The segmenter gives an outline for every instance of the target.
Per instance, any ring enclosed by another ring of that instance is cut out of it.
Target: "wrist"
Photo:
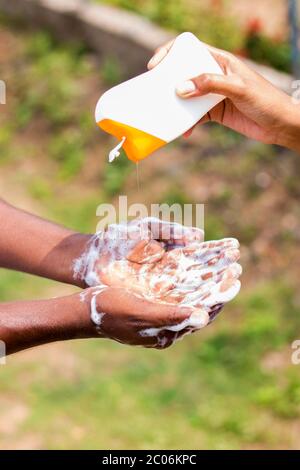
[[[86,284],[82,276],[74,271],[75,262],[83,255],[92,236],[87,234],[76,233],[69,237],[64,240],[61,247],[62,273],[62,277],[67,283],[75,285],[81,288],[85,288]]]
[[[82,238],[77,243],[76,249],[77,253],[75,257],[73,252],[72,273],[73,279],[73,283],[78,286],[83,288],[94,287],[102,283],[98,275],[99,274],[98,270],[101,263],[101,257],[102,247],[100,243],[102,232],[98,232],[94,235],[78,235]]]
[[[55,320],[57,328],[57,333],[60,339],[70,339],[97,338],[101,337],[94,323],[91,318],[91,303],[92,293],[89,293],[90,289],[86,289],[84,292],[75,294],[59,299],[58,300],[59,305],[57,309],[58,316]]]

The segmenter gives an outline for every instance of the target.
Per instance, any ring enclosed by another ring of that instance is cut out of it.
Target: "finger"
[[[203,309],[207,310],[207,307],[213,306],[219,302],[223,301],[224,295],[219,295],[220,288],[216,288],[216,284],[214,281],[210,281],[204,282],[200,280],[198,280],[191,282],[185,282],[181,284],[178,288],[171,291],[165,297],[169,303],[192,307],[196,309]],[[233,294],[234,297],[237,294]],[[231,285],[233,282],[231,280]],[[215,296],[218,295],[218,298]]]
[[[224,304],[218,304],[213,307],[213,308],[209,310],[209,323],[213,322],[221,312],[223,310]]]
[[[197,227],[184,227],[183,238],[182,236],[183,245],[186,246],[190,244],[191,243],[197,242],[198,243],[202,243],[204,239],[204,230]]]
[[[220,282],[227,280],[227,278],[232,278],[237,279],[241,276],[242,272],[242,268],[239,264],[234,262],[227,267],[220,269],[212,269],[208,268],[201,271],[201,282],[203,283],[207,283],[207,281],[212,281],[217,283]]]
[[[240,245],[238,240],[234,238],[224,238],[220,240],[214,240],[203,242],[201,245],[202,248],[207,248],[211,249],[218,248],[239,248]]]
[[[193,132],[193,131],[195,128],[197,124],[195,125],[183,134],[184,137],[187,138],[191,136]]]
[[[193,312],[192,308],[186,307],[180,307],[176,305],[172,304],[167,304],[155,302],[149,302],[144,312],[150,324],[157,328],[160,328],[168,326],[177,325],[183,323],[189,319]]]
[[[163,330],[158,334],[157,338],[156,349],[166,349],[172,345],[176,340],[177,336],[177,333],[174,333],[167,330]]]
[[[199,245],[195,244],[187,248],[174,249],[165,254],[161,263],[163,270],[163,274],[152,272],[156,275],[155,280],[155,287],[158,293],[168,295],[168,299],[179,299],[188,292],[192,292],[196,291],[195,296],[202,294],[201,289],[204,288],[209,289],[210,286],[221,280],[228,266],[233,270],[236,265],[237,278],[241,273],[241,267],[236,262],[240,255],[239,249],[232,247],[235,240],[229,240],[223,244],[227,243],[230,247],[221,249],[220,247],[199,249]]]
[[[241,98],[246,95],[247,91],[243,79],[237,74],[228,75],[212,74],[206,73],[199,76],[179,84],[176,89],[177,95],[183,98],[187,98],[205,95],[209,93],[213,93],[226,96],[232,100]]]
[[[236,279],[241,275],[241,267],[237,262],[240,256],[239,250],[227,250],[215,256],[206,258],[199,260],[200,264],[192,266],[191,269],[187,270],[185,277],[185,282],[189,283],[195,287],[198,281],[200,288],[202,284],[208,288],[209,288],[211,284],[222,280],[228,269],[231,271],[236,273]]]
[[[173,258],[174,260],[174,267],[184,261],[184,267],[186,271],[204,269],[213,267],[219,269],[225,267],[239,259],[240,253],[237,240],[224,241],[222,245],[220,245],[216,242],[211,247],[206,243],[197,244],[195,243],[189,247],[174,250],[168,253],[164,256],[164,260],[169,261],[170,266]]]
[[[184,138],[187,138],[191,136],[195,128],[199,125],[216,120],[217,120],[217,115],[218,117],[221,110],[221,115],[223,114],[224,102],[223,100],[222,102],[213,107],[210,111],[203,116],[194,126],[183,134]]]
[[[225,99],[212,108],[212,109],[201,118],[196,125],[201,125],[206,123],[207,122],[213,122],[211,121],[221,122],[224,115],[224,103],[227,107],[228,103],[228,101],[229,100]]]
[[[224,273],[221,280],[219,282],[219,288],[218,290],[219,294],[218,303],[223,303],[227,302],[231,300],[236,296],[240,289],[240,283],[238,280],[242,273],[242,267],[238,263],[234,263],[228,267]]]
[[[232,289],[234,286],[237,287],[236,282],[242,274],[242,267],[237,263],[233,263],[228,267],[221,273],[217,273],[213,275],[210,279],[202,284],[197,291],[199,295],[199,305],[207,307],[215,306],[219,303],[224,303],[229,301],[236,295]]]
[[[229,102],[233,106],[231,101],[230,101],[226,99],[219,103],[215,106],[208,112],[190,129],[185,133],[182,135],[186,138],[190,137],[196,127],[199,125],[205,124],[205,123],[214,121],[217,122],[222,122],[224,115],[224,105],[227,106]]]
[[[113,314],[117,311],[137,318],[136,325],[132,319],[132,325],[139,331],[144,331],[143,336],[157,336],[161,329],[166,329],[176,332],[188,326],[197,325],[200,327],[205,326],[209,320],[208,314],[200,309],[196,309],[163,303],[156,301],[149,300],[121,288],[108,288],[99,292],[96,300],[105,320],[105,314]]]
[[[162,329],[166,329],[170,331],[176,332],[180,331],[184,328],[195,325],[200,328],[206,326],[209,320],[209,317],[207,312],[201,309],[197,309],[186,306],[181,306],[179,305],[148,301],[144,301],[140,299],[143,304],[143,320],[151,326],[143,330],[146,336],[156,336]]]
[[[213,266],[217,266],[219,270],[221,267],[225,267],[231,264],[231,263],[235,263],[239,260],[240,256],[240,251],[237,249],[231,249],[223,251],[221,253],[216,256],[209,259],[205,264],[206,265],[211,267]]]
[[[241,285],[238,279],[241,275],[242,269],[240,265],[235,262],[233,265],[228,267],[222,275],[215,281],[210,281],[203,285],[195,294],[193,292],[188,298],[190,303],[194,302],[194,306],[204,308],[209,310],[213,309],[219,304],[224,304],[230,301],[238,294]],[[197,300],[197,292],[199,296]],[[185,298],[184,303],[187,302]]]
[[[127,260],[138,264],[150,263],[154,263],[160,260],[163,256],[165,252],[161,245],[157,241],[153,240],[141,240],[128,254],[126,257]]]
[[[239,243],[237,239],[231,238],[225,238],[223,239],[203,242],[197,245],[197,244],[191,246],[183,247],[182,251],[184,255],[188,256],[196,254],[198,258],[199,257],[210,254],[214,256],[215,255],[220,253],[223,251],[230,250],[239,249]]]
[[[226,282],[226,288],[222,287],[222,284],[218,285],[218,284],[210,291],[210,295],[205,299],[204,303],[206,307],[213,307],[218,304],[224,304],[229,302],[234,299],[239,292],[240,291],[241,283],[239,280],[233,280]]]
[[[154,349],[158,349],[157,347],[158,345],[158,338],[156,337],[139,337],[137,341],[137,345],[139,345],[145,348]],[[164,348],[159,348],[159,349],[163,349]]]
[[[220,267],[217,265],[202,268],[198,267],[188,270],[184,269],[178,276],[177,282],[175,282],[174,288],[168,292],[165,296],[169,303],[177,303],[196,308],[205,308],[210,307],[222,302],[227,302],[236,295],[235,290],[238,287],[235,283],[242,273],[242,268],[238,263],[234,262],[225,267]]]
[[[175,222],[164,221],[154,217],[150,217],[143,219],[143,223],[147,224],[148,229],[151,231],[152,237],[156,240],[165,242],[169,245],[174,245],[185,246],[195,241],[199,242],[203,242],[204,236],[203,230],[197,227],[187,227]]]
[[[150,60],[147,65],[147,68],[150,70],[154,68],[163,60],[170,50],[174,43],[175,39],[174,39],[172,40],[171,40],[163,46],[159,47],[156,51],[154,55]]]
[[[192,334],[193,331],[198,331],[191,327],[188,327],[177,333],[177,335],[175,341],[180,341],[186,336]]]
[[[157,342],[156,349],[165,349],[171,346],[177,341],[182,340],[184,336],[191,334],[193,330],[190,326],[189,328],[184,328],[182,331],[173,333],[173,332],[166,330],[162,330],[159,334],[157,338]]]
[[[237,63],[241,63],[240,59],[239,59],[233,54],[229,52],[215,47],[210,45],[206,45],[208,50],[217,62],[224,72],[226,72],[227,71],[229,66],[233,66],[237,64]]]

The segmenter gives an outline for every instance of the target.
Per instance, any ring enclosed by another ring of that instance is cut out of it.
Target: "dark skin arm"
[[[73,260],[77,258],[83,251],[91,235],[77,233],[66,228],[50,222],[13,207],[0,199],[0,219],[1,223],[0,238],[0,267],[16,270],[48,278],[70,284],[74,284],[80,287],[85,287],[84,283],[79,279],[75,280],[73,276]]]
[[[87,305],[81,304],[78,293],[71,296],[48,300],[26,301],[3,303],[0,304],[0,339],[6,344],[6,353],[11,354],[24,349],[55,341],[97,336],[96,331],[89,317]]]
[[[76,294],[66,297],[45,300],[0,303],[0,340],[5,343],[7,354],[50,342],[81,338],[108,338],[122,343],[147,347],[164,348],[170,346],[178,335],[170,331],[165,331],[164,326],[177,325],[199,311],[194,309],[165,304],[155,301],[148,301],[123,288],[106,287],[103,292],[98,293],[97,287],[84,290],[84,295]],[[92,235],[80,234],[17,209],[0,200],[0,218],[1,222],[0,239],[0,267],[21,271],[86,288],[85,282],[80,277],[74,278],[73,267],[74,260],[83,254]],[[94,297],[96,310],[104,314],[100,329],[91,321],[91,302]],[[162,329],[161,333],[153,337],[141,336],[141,331],[148,328]]]
[[[139,333],[146,328],[162,328],[183,322],[193,313],[193,309],[151,302],[134,295],[124,289],[108,288],[95,297],[97,310],[102,312],[103,316],[102,326],[97,329],[91,318],[91,300],[98,288],[86,289],[84,296],[78,294],[54,299],[22,302],[12,302],[0,304],[0,340],[6,344],[6,353],[11,354],[29,348],[51,342],[83,338],[106,338],[130,345],[138,345],[151,348],[163,349],[171,345],[177,334],[163,329],[158,336],[152,337],[143,336]],[[164,338],[163,343],[158,340]]]
[[[237,241],[230,239],[202,244],[203,232],[199,229],[184,227],[148,218],[128,223],[115,239],[116,229],[114,225],[108,227],[106,232],[95,236],[77,233],[17,209],[0,200],[0,266],[49,278],[86,288],[80,294],[40,301],[13,302],[0,304],[0,341],[5,342],[7,354],[54,341],[91,337],[106,338],[122,343],[160,349],[166,348],[183,335],[204,327],[222,308],[228,297],[239,288],[237,279],[241,270],[236,266],[239,255]],[[183,256],[192,265],[199,282],[187,280],[187,290],[178,291],[177,276],[182,280],[180,263]],[[213,274],[204,278],[198,275],[203,263],[214,267],[220,260],[221,264],[213,281]],[[214,283],[214,303],[206,305],[206,280]],[[191,292],[200,296],[189,305],[185,300]],[[159,275],[166,270],[168,274],[162,283]],[[81,270],[75,270],[74,260],[80,265]],[[89,257],[89,250],[92,250],[92,263]],[[94,287],[87,288],[86,283]]]

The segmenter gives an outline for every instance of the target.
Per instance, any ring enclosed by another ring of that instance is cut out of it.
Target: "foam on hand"
[[[133,294],[149,301],[191,308],[192,314],[180,324],[167,325],[161,328],[147,328],[140,331],[140,336],[153,336],[161,339],[164,331],[172,331],[182,337],[182,332],[191,332],[205,327],[219,313],[226,303],[230,302],[238,293],[241,285],[239,279],[243,269],[238,263],[239,255],[239,242],[233,238],[226,238],[222,240],[202,242],[202,231],[175,224],[165,223],[157,219],[147,218],[128,223],[111,224],[105,232],[99,232],[92,237],[85,252],[74,264],[74,277],[80,277],[88,285],[95,288],[91,302],[91,319],[101,334],[101,325],[105,312],[97,311],[97,296],[108,287],[125,288]],[[157,238],[159,232],[163,240],[155,246],[156,250],[142,250],[138,247],[143,241]],[[176,235],[176,239],[165,239],[164,227],[171,229],[172,236]]]
[[[225,98],[220,95],[210,94],[185,100],[178,97],[175,91],[180,83],[204,73],[224,74],[222,70],[203,43],[196,38],[192,33],[186,32],[177,37],[170,51],[156,68],[129,80],[107,91],[99,100],[96,107],[95,118],[99,127],[108,133],[114,136],[120,141],[126,136],[123,146],[128,158],[136,162],[140,161],[152,153],[181,135],[196,124],[207,112]],[[111,158],[116,154],[112,153]]]

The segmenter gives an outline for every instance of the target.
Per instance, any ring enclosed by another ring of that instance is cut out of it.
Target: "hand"
[[[145,268],[139,285],[142,285],[146,272],[149,286],[146,287],[151,296],[164,302],[173,303],[201,308],[208,312],[211,321],[225,304],[236,296],[240,288],[239,278],[242,272],[242,268],[237,262],[240,256],[238,240],[229,238],[221,240],[192,244],[188,247],[178,248],[166,253],[161,261],[147,271]]]
[[[212,74],[203,74],[197,77],[193,77],[183,84],[178,84],[177,93],[181,98],[189,98],[204,95],[208,93],[215,93],[223,95],[227,98],[217,105],[200,120],[200,124],[210,121],[215,121],[248,137],[270,144],[279,144],[298,151],[300,150],[299,136],[300,128],[300,106],[294,103],[288,95],[278,89],[232,54],[207,45],[209,51],[223,70],[224,75]],[[175,41],[171,41],[157,51],[148,64],[149,69],[154,68],[166,55]],[[192,133],[192,129],[185,134],[186,138]]]
[[[202,231],[162,222],[157,219],[143,219],[132,222],[128,225],[123,224],[110,226],[105,233],[96,235],[77,264],[77,268],[87,283],[95,286],[95,295],[101,294],[108,286],[114,287],[116,292],[127,291],[132,297],[156,304],[158,309],[163,305],[171,309],[175,307],[186,307],[200,311],[204,314],[207,321],[201,323],[201,327],[214,318],[221,310],[226,302],[230,301],[238,292],[240,288],[239,278],[242,269],[237,263],[239,256],[239,245],[236,239],[226,239],[219,241],[201,243]],[[180,331],[180,335],[196,331],[200,327],[190,322],[177,325],[170,324],[164,328],[153,325],[144,331],[144,335],[160,339],[162,331]],[[171,335],[170,341],[177,339],[177,335]],[[91,310],[98,311],[92,305]],[[97,302],[92,298],[92,304]]]
[[[81,298],[91,311],[91,318],[100,337],[112,339],[118,342],[130,345],[137,345],[149,348],[165,349],[173,344],[174,342],[192,329],[198,329],[206,326],[209,320],[207,312],[203,310],[194,308],[175,305],[163,304],[154,300],[150,301],[142,297],[132,293],[125,289],[105,287],[99,288],[91,288],[87,289],[81,294]]]
[[[13,269],[17,269],[85,287],[88,283],[98,286],[86,290],[80,294],[48,300],[28,302],[15,302],[0,305],[0,339],[6,343],[8,354],[24,349],[53,341],[100,336],[127,343],[161,348],[169,346],[178,338],[205,326],[221,309],[223,305],[237,294],[240,286],[238,278],[242,269],[236,264],[239,254],[237,241],[231,239],[215,242],[201,243],[204,235],[201,230],[183,227],[178,224],[169,224],[151,219],[145,219],[121,226],[111,226],[103,237],[78,234],[18,210],[0,201],[0,211],[5,223],[1,230],[0,245],[0,265]],[[109,236],[116,230],[125,237],[115,238]],[[73,273],[74,262],[77,257],[75,268],[76,280]],[[17,230],[22,225],[23,232]]]
[[[195,241],[202,242],[204,236],[203,231],[197,228],[183,226],[179,224],[165,222],[155,218],[136,219],[126,224],[112,224],[103,232],[99,232],[90,238],[79,258],[74,262],[74,277],[77,282],[84,283],[88,286],[97,286],[102,284],[111,286],[124,287],[139,291],[141,279],[137,279],[140,273],[144,271],[145,265],[150,266],[161,261],[166,251],[179,247],[183,247]]]

